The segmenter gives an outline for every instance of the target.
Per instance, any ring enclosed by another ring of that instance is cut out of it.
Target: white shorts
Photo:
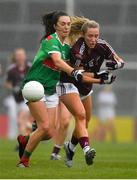
[[[59,98],[57,94],[58,93],[54,93],[56,94],[50,95],[45,94],[44,97],[39,101],[44,101],[46,105],[47,108],[52,108],[56,107],[59,103]],[[26,104],[28,103],[28,100],[24,99]]]
[[[58,95],[58,96],[62,96],[62,95],[71,93],[75,93],[79,94],[77,87],[72,83],[58,83],[56,87],[56,91]],[[86,98],[92,94],[93,92],[93,90],[91,90],[88,94],[84,96],[82,95],[80,95],[80,99],[82,100]]]
[[[56,91],[58,95],[59,96],[60,96],[71,93],[75,93],[79,94],[77,87],[72,83],[64,83],[58,82],[60,83],[57,83],[56,87]]]

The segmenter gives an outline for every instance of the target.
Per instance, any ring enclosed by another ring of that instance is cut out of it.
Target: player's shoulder
[[[41,41],[40,48],[42,49],[46,49],[48,47],[58,46],[58,41],[57,40],[54,36],[54,34],[52,34],[48,36]]]
[[[82,51],[83,52],[85,48],[85,42],[83,37],[80,37],[75,43],[72,47],[72,49],[71,47],[72,51],[76,50],[77,51]]]
[[[56,33],[52,33],[54,34],[51,34],[45,38],[46,43],[47,42],[54,41],[58,41],[59,39],[57,34]]]
[[[49,43],[53,41],[57,41],[56,34],[54,33],[55,34],[51,34],[49,35],[41,41],[42,46],[44,44],[45,44]]]
[[[84,39],[85,38],[81,37],[79,38],[78,38],[72,46],[72,48],[76,46],[80,46],[84,43]]]
[[[107,45],[108,44],[106,40],[102,39],[98,39],[97,42],[98,45]]]
[[[85,42],[83,37],[80,37],[76,42],[75,44],[81,45],[82,44]]]
[[[55,34],[52,34],[48,36],[44,39],[47,41],[50,41],[56,38]]]
[[[113,52],[114,52],[113,48],[111,46],[106,40],[102,39],[98,39],[97,42],[97,47],[102,47],[104,49],[108,49],[112,51]]]

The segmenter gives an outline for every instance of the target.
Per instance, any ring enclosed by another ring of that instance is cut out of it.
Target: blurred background
[[[10,91],[3,87],[3,82],[5,81],[6,71],[10,63],[10,54],[17,48],[25,48],[27,55],[27,59],[31,62],[35,54],[39,47],[39,43],[44,30],[41,24],[41,17],[44,13],[55,10],[62,10],[67,11],[71,15],[84,16],[97,21],[101,27],[101,38],[105,39],[124,60],[126,63],[124,69],[116,71],[117,81],[113,84],[112,89],[116,96],[117,102],[115,106],[116,110],[116,119],[114,123],[116,131],[116,140],[122,142],[129,142],[137,140],[137,0],[89,0],[79,1],[81,0],[9,0],[0,0],[0,138],[7,138],[9,119],[7,115],[7,110],[4,104],[4,100],[10,93]],[[103,86],[96,85],[94,86],[93,101],[93,113],[94,117],[93,126],[91,124],[91,129],[96,126],[98,117],[98,105],[97,101],[98,93],[102,90]],[[110,136],[108,135],[104,140],[109,140]]]

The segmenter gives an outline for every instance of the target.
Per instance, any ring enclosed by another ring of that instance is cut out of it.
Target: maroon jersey
[[[84,70],[88,72],[92,72],[95,73],[99,72],[101,66],[105,59],[108,60],[114,60],[113,56],[114,52],[114,51],[110,45],[104,40],[100,39],[98,40],[96,46],[92,49],[87,46],[84,40],[84,38],[79,38],[78,40],[73,46],[71,50],[70,64],[75,68],[83,67]],[[73,82],[79,90],[80,94],[85,95],[87,95],[90,91],[92,89],[92,85],[89,85],[82,83],[77,82],[73,80],[66,74],[64,72],[61,78],[61,81],[66,82]]]
[[[115,59],[113,57],[114,51],[110,45],[104,40],[100,39],[98,40],[96,46],[92,49],[87,46],[84,40],[84,38],[80,38],[74,45],[71,50],[71,57],[70,62],[74,67],[78,67],[82,66],[83,67],[85,71],[92,72],[99,72],[100,68],[102,64],[105,59],[107,60],[111,60]]]
[[[18,103],[22,101],[23,101],[23,97],[22,95],[21,88],[22,80],[23,80],[25,75],[31,66],[31,63],[26,63],[26,65],[25,69],[21,71],[16,65],[16,64],[9,65],[11,66],[9,67],[7,72],[7,76],[6,80],[12,84],[13,88],[13,94],[16,102]]]

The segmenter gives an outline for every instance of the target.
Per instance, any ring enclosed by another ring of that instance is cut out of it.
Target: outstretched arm
[[[124,67],[124,63],[123,59],[119,57],[116,53],[114,53],[111,59],[112,60],[107,61],[106,63],[106,67],[108,67],[108,70],[114,70],[119,69]]]
[[[114,82],[116,78],[116,76],[115,76],[111,73],[108,72],[110,71],[102,71],[95,74],[93,73],[84,72],[83,75],[82,82],[90,84],[92,83],[101,84],[110,84]]]

